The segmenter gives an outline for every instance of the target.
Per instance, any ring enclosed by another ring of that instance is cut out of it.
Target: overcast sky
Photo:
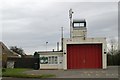
[[[2,32],[2,38],[0,38],[0,40],[4,42],[8,47],[11,46],[17,46],[23,48],[27,54],[32,54],[36,51],[46,50],[46,46],[45,44],[47,40],[48,44],[48,50],[56,49],[56,43],[59,42],[60,42],[61,32],[61,27],[64,27],[64,36],[65,38],[69,38],[69,18],[68,11],[71,7],[72,8],[74,12],[73,17],[74,19],[78,18],[77,19],[85,18],[87,22],[87,28],[88,32],[87,33],[87,37],[106,37],[108,40],[112,38],[117,39],[118,37],[118,3],[116,2],[85,2],[87,3],[81,2],[52,2],[54,1],[48,2],[40,0],[9,0],[7,1],[3,1],[2,6],[1,8],[0,6],[0,10],[2,10],[2,18],[0,21],[2,24],[0,32]]]

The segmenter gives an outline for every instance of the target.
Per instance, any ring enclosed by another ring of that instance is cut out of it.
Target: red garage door
[[[89,68],[102,68],[102,44],[68,44],[67,47],[67,69],[74,69]]]

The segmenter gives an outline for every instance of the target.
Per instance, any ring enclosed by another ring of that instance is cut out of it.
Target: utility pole
[[[46,53],[47,51],[47,46],[48,42],[46,42]]]
[[[63,27],[61,27],[61,49],[63,52]]]
[[[71,37],[72,30],[72,14],[75,13],[71,10],[73,9],[70,9],[69,12],[70,24],[70,39],[72,36]]]

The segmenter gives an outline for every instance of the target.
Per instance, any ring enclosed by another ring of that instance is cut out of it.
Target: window
[[[54,64],[54,56],[52,56],[52,64]]]
[[[43,57],[45,56],[41,57],[40,58],[40,63],[43,64],[47,64],[48,62],[48,57]]]
[[[79,23],[74,23],[74,27],[79,27],[80,26]]]
[[[80,23],[80,26],[84,27],[84,23]]]
[[[40,58],[40,63],[43,64],[57,64],[58,62],[58,58],[59,57],[55,56],[43,57],[45,56],[41,57]]]
[[[78,27],[84,27],[85,25],[85,23],[74,23],[74,25],[73,26],[77,28]]]
[[[57,58],[57,56],[55,56],[55,64],[57,64],[58,63]]]
[[[49,56],[48,60],[48,64],[51,64],[51,56]]]

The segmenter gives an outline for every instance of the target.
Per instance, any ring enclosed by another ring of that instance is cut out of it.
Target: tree
[[[118,44],[117,40],[113,39],[112,38],[109,42],[110,46],[107,56],[108,58],[107,62],[108,60],[108,65],[120,65],[118,61],[119,61],[120,56],[120,52],[118,48]]]
[[[115,39],[110,39],[109,43],[110,45],[109,52],[111,55],[115,55],[118,51],[118,41]]]
[[[25,51],[21,48],[16,47],[18,46],[11,46],[10,49],[11,50],[15,52],[23,57],[25,55],[27,55],[23,52]]]

